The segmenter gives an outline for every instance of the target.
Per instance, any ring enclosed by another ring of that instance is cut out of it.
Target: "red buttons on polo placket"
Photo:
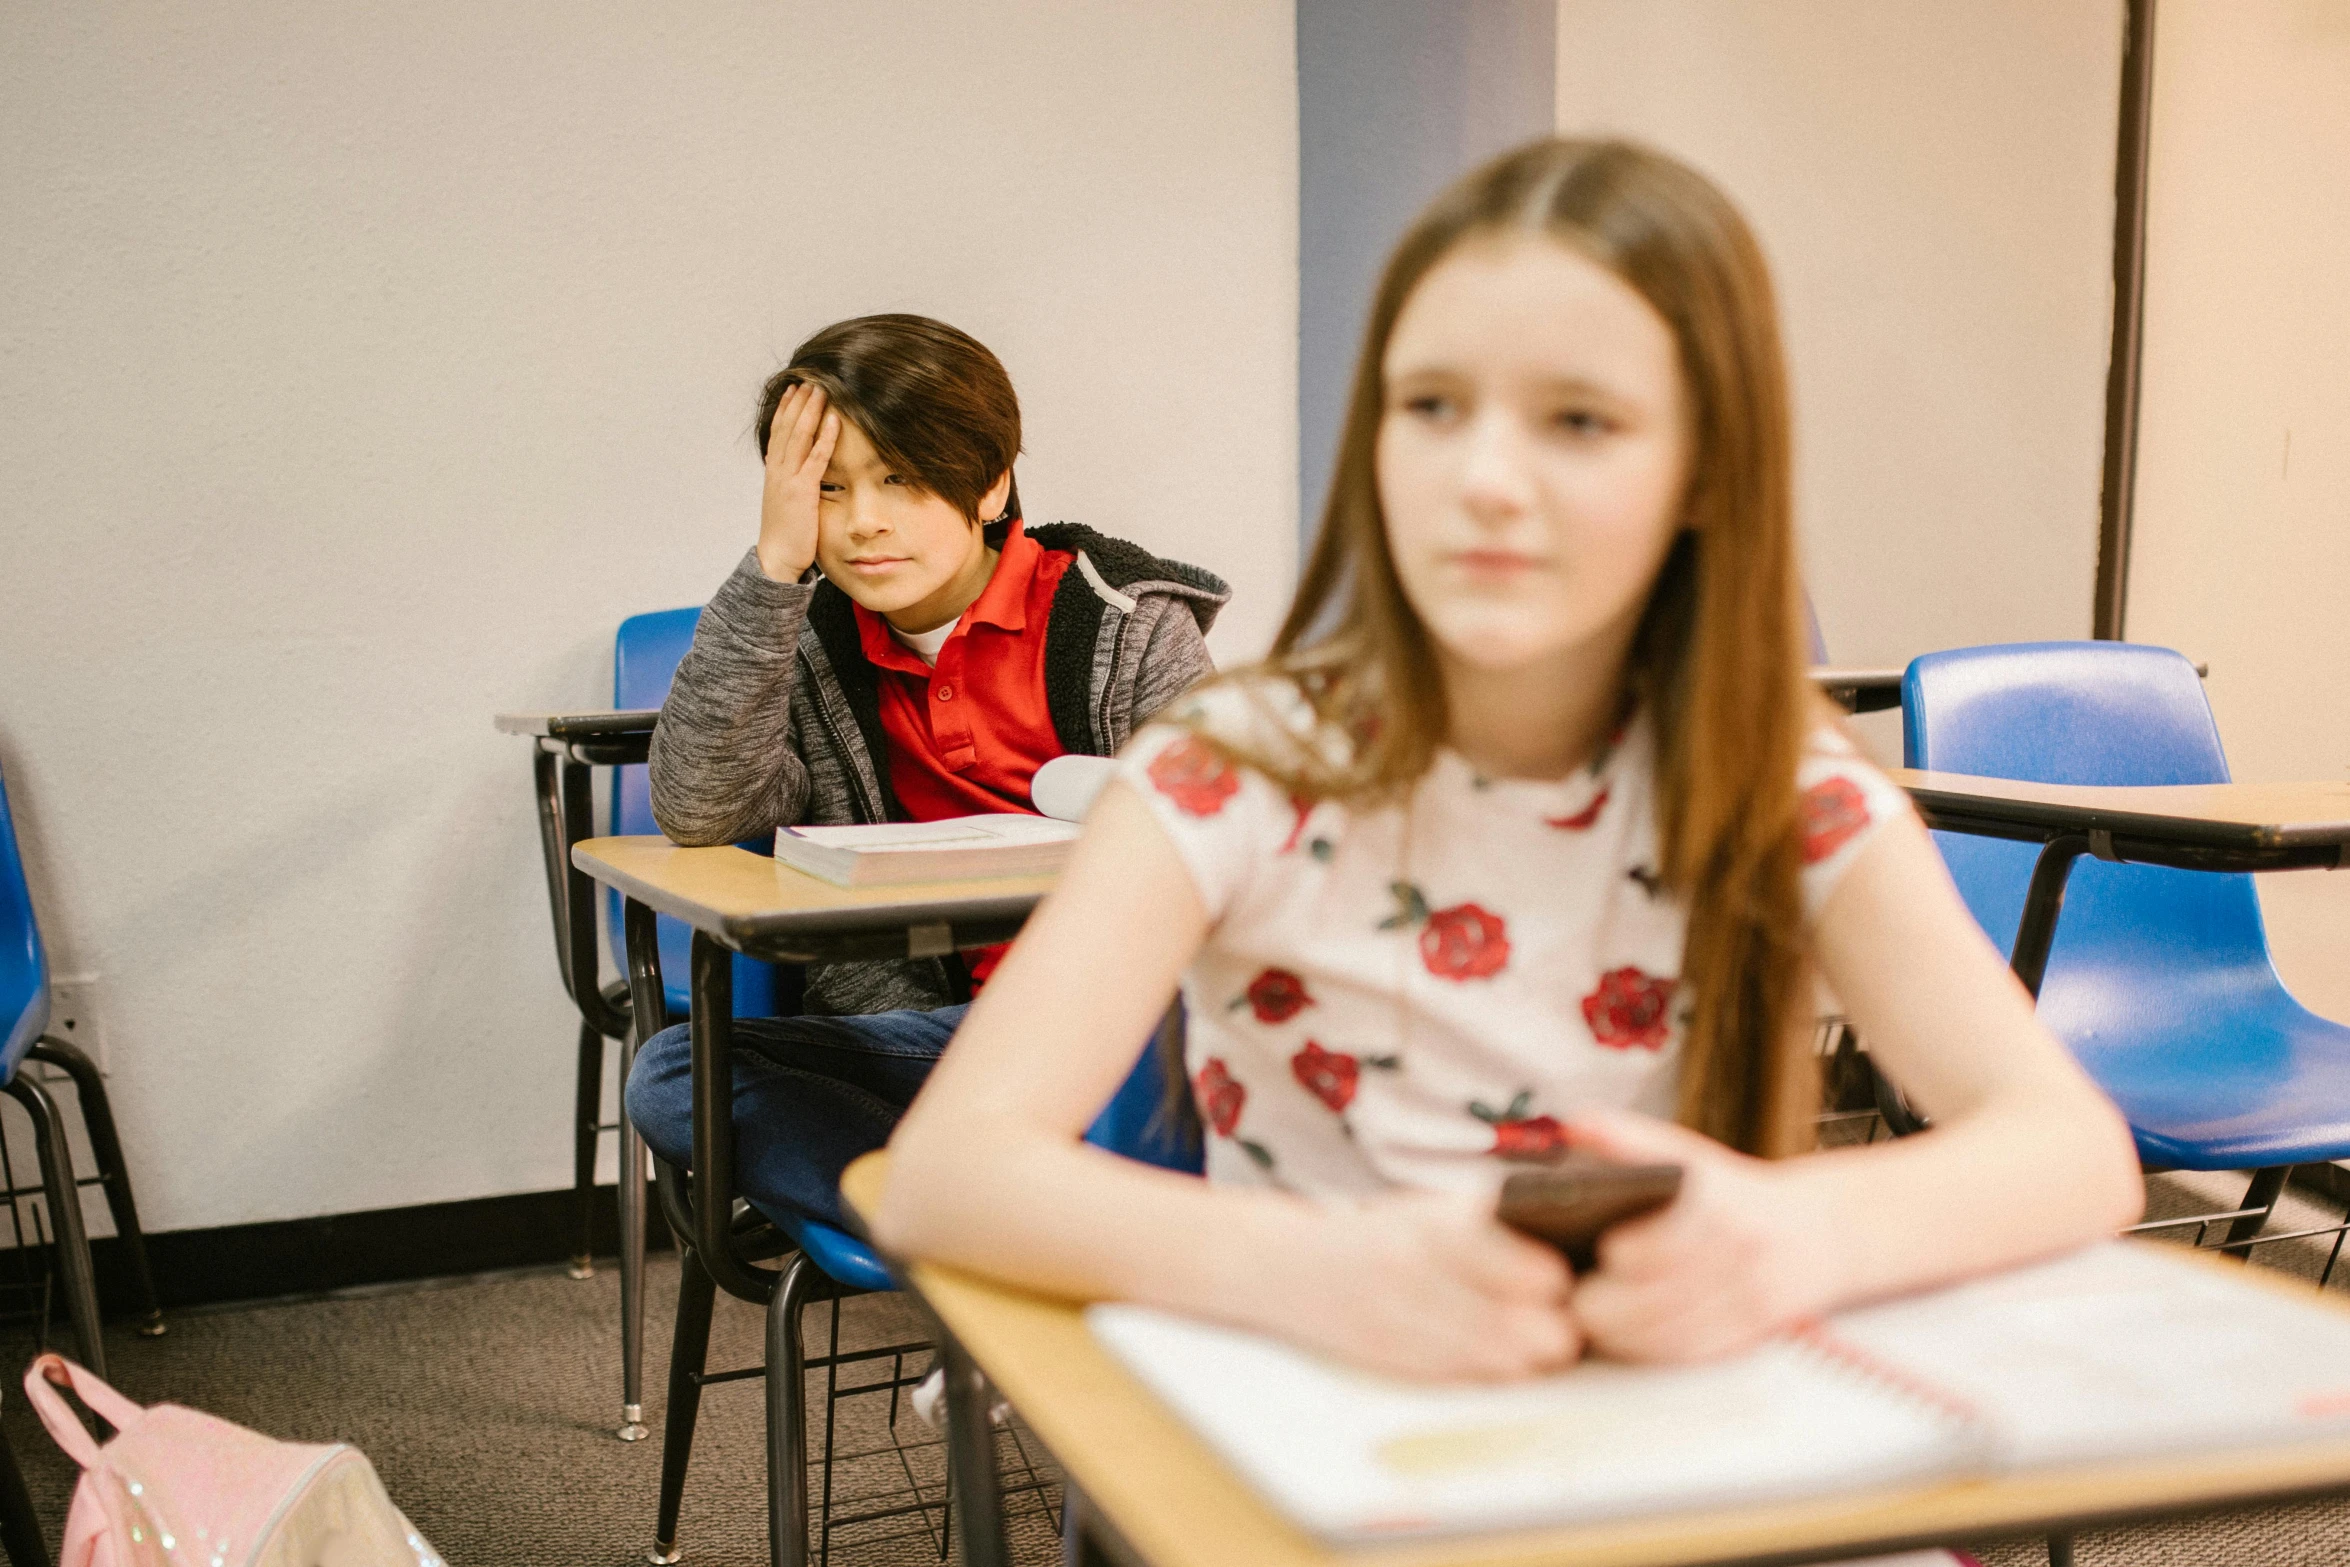
[[[941,686],[936,689],[936,699],[941,702],[947,702],[953,699],[954,692],[952,686]]]

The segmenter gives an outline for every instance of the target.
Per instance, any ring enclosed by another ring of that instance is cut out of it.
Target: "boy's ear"
[[[1002,517],[1008,503],[1013,482],[1011,471],[1007,468],[990,486],[980,500],[977,520],[984,524],[993,523]]]

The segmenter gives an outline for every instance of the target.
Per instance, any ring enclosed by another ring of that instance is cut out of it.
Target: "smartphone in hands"
[[[1683,1170],[1674,1164],[1625,1165],[1586,1157],[1570,1157],[1555,1164],[1510,1175],[1502,1186],[1496,1216],[1506,1225],[1558,1247],[1578,1275],[1596,1267],[1595,1247],[1606,1228],[1666,1206],[1678,1192]]]

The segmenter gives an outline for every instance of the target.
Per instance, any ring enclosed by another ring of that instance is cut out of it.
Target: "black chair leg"
[[[1087,1506],[1080,1491],[1073,1482],[1065,1482],[1063,1496],[1063,1567],[1113,1567],[1112,1560],[1099,1542],[1087,1533],[1083,1519]]]
[[[994,1395],[974,1362],[942,1324],[937,1337],[938,1359],[945,1372],[948,1463],[960,1516],[963,1567],[1008,1567],[1010,1556],[1004,1530],[1001,1494],[990,1413]]]
[[[593,1225],[596,1159],[602,1103],[602,1077],[605,1054],[604,1036],[583,1020],[579,1031],[575,1107],[574,1141],[577,1241],[569,1273],[574,1280],[593,1277]]]
[[[700,1378],[706,1365],[716,1286],[693,1246],[681,1246],[679,1295],[672,1343],[663,1436],[663,1459],[656,1524],[656,1539],[647,1559],[654,1563],[675,1563],[681,1559],[676,1542],[683,1490],[690,1459],[701,1393]]]
[[[2068,1536],[2050,1536],[2046,1542],[2050,1567],[2074,1567],[2075,1560],[2072,1537]]]
[[[4,1435],[0,1435],[0,1551],[4,1551],[13,1567],[50,1567],[51,1561],[33,1504],[12,1450]]]
[[[80,1207],[80,1194],[61,1118],[53,1099],[30,1075],[19,1070],[6,1086],[6,1091],[26,1108],[31,1118],[61,1279],[85,1366],[102,1378],[106,1375],[91,1257]]]
[[[2220,1250],[2231,1251],[2241,1260],[2249,1260],[2250,1244],[2265,1226],[2291,1172],[2289,1165],[2255,1171],[2240,1207],[2258,1210],[2234,1221]]]
[[[807,1445],[802,1310],[820,1273],[804,1253],[791,1256],[769,1300],[766,1321],[766,1368],[767,1444],[771,1554],[774,1567],[807,1567],[809,1556],[809,1516],[806,1479]]]
[[[167,1332],[135,1203],[132,1184],[101,1072],[79,1047],[67,1041],[45,1036],[28,1051],[32,1058],[60,1067],[73,1079],[115,1229],[130,1266],[142,1313],[136,1329],[143,1337],[158,1337]]]

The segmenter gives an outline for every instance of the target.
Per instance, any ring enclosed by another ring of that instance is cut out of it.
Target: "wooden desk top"
[[[2070,786],[1910,769],[1891,769],[1888,776],[1910,792],[1922,810],[2069,831],[2100,830],[2157,840],[2222,849],[2278,850],[2350,843],[2350,782],[2297,782],[2127,787]]]
[[[619,734],[643,734],[651,732],[659,715],[659,709],[563,713],[541,712],[514,712],[495,714],[494,727],[500,733],[566,740],[599,738]]]
[[[1319,1543],[1276,1514],[1089,1334],[1077,1306],[943,1267],[918,1263],[910,1269],[914,1287],[1046,1445],[1128,1546],[1151,1567],[1690,1567],[1700,1563],[1812,1561],[1993,1537],[2067,1532],[2087,1523],[2181,1514],[2201,1507],[2350,1489],[2350,1438],[2289,1449],[2115,1465],[2054,1475],[1949,1483],[1867,1495],[1481,1536],[1336,1548]],[[843,1192],[853,1210],[871,1213],[887,1180],[887,1153],[861,1157],[844,1174]],[[2306,1287],[2253,1270],[2252,1277],[2306,1294]]]
[[[1053,883],[1050,876],[984,879],[859,889],[844,888],[738,847],[682,848],[659,836],[593,838],[575,845],[572,862],[587,875],[754,956],[798,956],[794,942],[862,934],[885,937],[917,927],[954,926],[955,945],[976,945],[1008,938],[1009,930],[991,934],[983,928],[966,941],[964,927],[986,927],[1022,920]],[[931,948],[911,955],[932,956],[948,949],[933,939]]]

